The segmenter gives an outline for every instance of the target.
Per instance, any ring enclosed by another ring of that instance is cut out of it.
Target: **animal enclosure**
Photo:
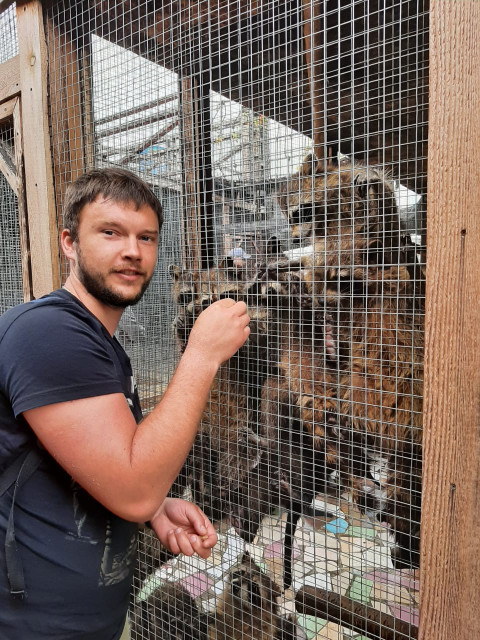
[[[474,637],[479,624],[469,608],[479,549],[472,523],[479,512],[474,493],[478,477],[477,406],[479,387],[477,333],[479,307],[474,274],[478,272],[478,152],[470,142],[479,114],[476,30],[480,25],[478,6],[422,0],[287,0],[108,1],[79,2],[51,1],[0,4],[0,311],[47,292],[66,277],[58,243],[65,186],[92,167],[126,167],[143,178],[162,201],[165,219],[156,274],[141,303],[126,310],[116,334],[132,361],[145,414],[160,401],[197,317],[208,304],[225,297],[247,302],[252,334],[239,352],[219,369],[191,452],[171,492],[196,502],[217,526],[219,541],[209,560],[172,556],[157,543],[147,525],[141,529],[128,632],[133,640],[160,638],[330,639]],[[461,631],[441,614],[454,592],[453,618],[465,620]]]

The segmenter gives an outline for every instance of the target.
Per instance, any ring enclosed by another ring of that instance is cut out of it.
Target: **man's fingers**
[[[226,308],[236,307],[233,310],[235,314],[241,316],[247,313],[247,304],[243,301],[236,301],[230,298],[223,298],[212,304]]]
[[[175,530],[174,529],[172,538],[173,538],[175,546],[177,547],[179,551],[175,553],[182,553],[188,556],[192,556],[195,550],[195,546],[198,546],[200,543],[198,536],[186,533],[182,528],[179,528]],[[195,541],[192,545],[190,538]]]
[[[175,530],[172,530],[168,532],[168,541],[167,546],[170,550],[171,552],[175,554],[179,554],[181,551],[177,541],[177,536],[176,538]]]
[[[247,306],[245,302],[243,301],[239,301],[237,302],[236,302],[234,311],[239,315],[243,315],[247,313]]]
[[[230,298],[223,298],[213,303],[213,305],[215,305],[220,306],[225,308],[229,308],[233,306],[238,303],[236,301]]]

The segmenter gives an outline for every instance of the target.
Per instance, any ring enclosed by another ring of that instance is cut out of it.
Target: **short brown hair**
[[[158,199],[147,184],[133,173],[125,169],[115,168],[104,168],[102,169],[94,169],[82,175],[69,185],[66,191],[63,210],[64,218],[64,228],[68,229],[73,241],[77,240],[80,213],[84,206],[91,203],[100,195],[115,202],[124,204],[131,203],[135,205],[136,210],[145,205],[149,206],[157,215],[160,230],[163,223],[162,207]]]

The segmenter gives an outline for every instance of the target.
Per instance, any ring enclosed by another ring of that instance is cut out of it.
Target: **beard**
[[[79,247],[77,247],[77,276],[89,294],[93,296],[103,303],[112,307],[124,309],[129,306],[136,305],[142,298],[150,282],[152,276],[145,280],[139,292],[131,296],[126,296],[117,292],[107,285],[105,275],[87,268],[84,261]]]

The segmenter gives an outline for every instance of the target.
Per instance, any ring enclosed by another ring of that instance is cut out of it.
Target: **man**
[[[79,178],[66,192],[61,246],[71,268],[64,287],[43,298],[11,309],[0,318],[0,476],[0,569],[0,640],[34,639],[113,640],[120,637],[126,614],[136,546],[137,522],[150,521],[162,543],[173,552],[208,557],[217,537],[211,524],[196,504],[165,498],[192,445],[209,390],[219,365],[233,355],[250,334],[245,304],[227,300],[218,301],[203,312],[194,325],[187,346],[164,397],[148,417],[142,418],[128,358],[113,335],[125,307],[139,301],[153,274],[157,256],[162,216],[160,203],[146,185],[127,170],[95,170]]]

